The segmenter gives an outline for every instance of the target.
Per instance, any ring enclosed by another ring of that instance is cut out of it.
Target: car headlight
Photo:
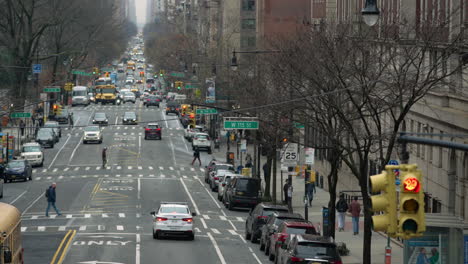
[[[108,119],[105,119],[105,122],[108,122]]]
[[[124,118],[123,121],[127,121],[128,120]]]
[[[95,122],[94,118],[93,121],[94,122]]]

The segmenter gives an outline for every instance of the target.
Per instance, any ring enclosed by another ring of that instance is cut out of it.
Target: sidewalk
[[[1,132],[4,135],[13,136],[14,138],[14,148],[15,150],[19,150],[22,144],[24,143],[33,141],[35,137],[35,126],[33,126],[32,121],[30,118],[22,118],[25,123],[25,126],[24,133],[21,137],[21,131],[19,127],[20,118],[13,121],[10,121],[6,127],[2,127]],[[36,120],[35,124],[37,127],[38,123]]]
[[[350,215],[347,215],[345,223],[345,232],[338,232],[336,223],[336,241],[345,243],[350,252],[349,256],[342,256],[343,264],[358,264],[362,263],[363,234],[364,218],[360,217],[360,231],[359,235],[353,235],[352,228],[352,221]],[[322,228],[322,207],[328,207],[329,195],[327,191],[317,187],[312,206],[308,208],[308,219],[315,224],[317,228]],[[385,248],[387,244],[387,237],[377,232],[373,232],[372,237],[372,263],[378,264],[385,263]],[[293,201],[293,208],[294,212],[304,215],[304,207],[303,200],[305,187],[303,178],[294,176],[292,181],[294,190]],[[287,177],[287,173],[283,173],[283,181],[281,181],[281,164],[278,160],[277,165],[277,173],[276,182],[277,188],[276,195],[278,202],[281,198],[281,193],[284,182]],[[403,263],[403,247],[391,242],[392,252],[392,263]],[[227,148],[225,138],[222,138],[220,150],[215,150],[211,156],[218,160],[225,161]],[[239,163],[239,157],[237,157],[236,146],[231,143],[231,147],[230,151],[235,153],[236,158],[235,163],[236,167]],[[247,152],[253,156],[253,145],[248,145]],[[266,161],[266,157],[261,156],[260,165],[260,169]],[[263,189],[265,183],[262,170],[261,175]],[[202,163],[206,165],[209,161],[206,156]],[[242,157],[245,159],[245,152]]]

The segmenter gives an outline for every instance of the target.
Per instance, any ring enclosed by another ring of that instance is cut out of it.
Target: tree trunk
[[[336,211],[335,207],[336,203],[336,192],[338,173],[338,169],[336,165],[336,163],[332,163],[332,168],[328,176],[327,175],[328,182],[330,199],[328,204],[329,210],[329,218],[328,235],[334,238],[335,238],[335,231],[336,215]]]
[[[274,155],[273,162],[273,168],[272,179],[273,183],[272,188],[272,202],[275,203],[277,202],[277,179],[276,181],[277,175],[277,167],[276,150],[276,146],[275,146],[272,151],[273,154],[271,155]]]
[[[361,190],[362,199],[364,214],[364,230],[363,251],[363,264],[371,264],[371,248],[372,230],[371,228],[372,224],[372,220],[371,201],[368,192],[367,177],[364,177],[368,174],[367,161],[367,160],[360,163],[362,164],[366,164],[361,166],[360,170],[361,172],[361,176],[359,181]]]
[[[265,192],[264,196],[269,199],[271,199],[272,195],[271,194],[271,174],[272,156],[270,155],[268,155],[267,160],[267,166],[269,169],[269,175],[264,175],[265,181]]]

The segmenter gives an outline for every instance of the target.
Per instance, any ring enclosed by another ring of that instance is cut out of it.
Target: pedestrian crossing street
[[[148,179],[173,180],[177,180],[181,178],[188,181],[200,179],[205,176],[196,176],[198,175],[190,176],[184,175],[180,176],[172,175],[163,175],[165,174],[156,175],[152,174],[146,175],[141,174],[137,175],[129,174],[119,175],[121,174],[110,175],[106,174],[104,175],[69,175],[63,176],[65,175],[55,176],[39,176],[33,177],[33,181],[52,181],[61,182],[66,180],[75,179],[98,178],[118,178],[116,179],[124,178],[131,179],[135,178]]]
[[[186,172],[205,172],[205,169],[200,167],[176,167],[168,166],[170,167],[158,166],[127,166],[117,165],[107,166],[105,169],[101,166],[72,166],[49,168],[51,169],[45,168],[37,168],[33,169],[33,173],[35,174],[48,173],[46,174],[54,173],[58,173],[81,172],[86,171],[84,172],[103,171],[112,171],[112,172],[124,170],[137,171],[154,171],[158,173],[162,173],[170,171],[180,171],[181,173]]]

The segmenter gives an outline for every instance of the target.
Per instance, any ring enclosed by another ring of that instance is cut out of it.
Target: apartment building
[[[426,54],[427,58],[424,63],[429,68],[437,63],[435,74],[445,73],[454,69],[458,69],[450,78],[450,85],[441,86],[431,91],[412,108],[406,119],[406,131],[417,133],[429,133],[428,138],[451,141],[468,145],[468,5],[465,0],[445,0],[441,1],[423,0],[409,0],[401,1],[393,0],[391,1],[378,1],[381,14],[377,27],[387,29],[378,31],[394,34],[402,39],[417,39],[430,30],[434,35],[436,40],[432,49]],[[468,180],[468,153],[462,151],[433,146],[409,144],[410,158],[410,163],[417,163],[424,174],[424,190],[426,194],[426,212],[453,215],[468,220],[467,186]],[[363,1],[351,0],[311,0],[311,16],[312,24],[316,29],[322,23],[359,23],[362,18],[360,13]],[[357,180],[343,164],[340,174],[338,185],[338,190],[360,190]],[[322,175],[326,175],[330,168],[324,158],[326,150],[318,150],[318,161],[315,169]],[[451,43],[457,39],[456,45],[460,50],[459,54],[454,54],[449,57],[445,56],[443,50],[444,44]],[[378,167],[375,162],[370,162],[371,175],[377,173]],[[408,30],[398,26],[404,23],[413,26]],[[399,160],[399,156],[396,149],[393,158]]]

